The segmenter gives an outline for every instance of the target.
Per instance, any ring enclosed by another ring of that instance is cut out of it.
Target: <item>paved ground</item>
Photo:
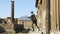
[[[41,32],[39,31],[36,31],[32,32],[27,33],[29,34],[41,34]]]
[[[29,33],[27,34],[42,34],[42,32],[40,30],[39,32],[37,28],[35,31],[29,31]]]

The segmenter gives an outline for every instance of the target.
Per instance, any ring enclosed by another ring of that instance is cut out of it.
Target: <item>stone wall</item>
[[[24,25],[24,28],[28,28],[27,29],[32,27],[32,21],[30,20],[19,20],[18,19],[17,24],[21,24]]]

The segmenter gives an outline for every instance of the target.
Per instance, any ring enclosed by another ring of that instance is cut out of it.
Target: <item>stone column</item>
[[[14,21],[14,2],[16,1],[12,0],[11,1],[11,21],[12,23],[8,24],[12,26],[10,26],[13,31],[14,32],[15,32],[14,29],[14,24],[15,26]]]
[[[60,0],[57,0],[57,6],[58,4],[57,9],[57,19],[58,27],[58,31],[60,31]]]
[[[46,34],[50,34],[51,25],[50,18],[50,0],[46,0],[46,16],[45,20],[46,30]]]
[[[45,29],[44,33],[45,32],[44,34],[50,34],[50,24],[51,26],[50,21],[50,0],[43,0],[42,3],[42,15],[43,19],[42,17],[43,23],[42,21],[44,28],[45,26],[44,31]]]
[[[11,21],[14,22],[14,1],[11,1]]]
[[[38,21],[37,19],[38,23],[42,24],[40,25],[41,29],[41,32],[42,30],[43,34],[50,34],[50,24],[51,26],[50,21],[50,0],[42,0],[42,1],[41,5],[39,2],[40,2],[39,0],[37,5],[38,13]],[[42,26],[42,27],[41,28],[41,26]]]
[[[60,17],[59,19],[60,15],[60,0],[51,0],[51,30],[53,31],[57,31],[55,30],[59,31],[60,29]]]
[[[56,16],[56,9],[55,11],[56,7],[55,2],[56,4],[55,0],[51,0],[52,4],[51,5],[51,30],[56,30],[56,25],[57,21]]]

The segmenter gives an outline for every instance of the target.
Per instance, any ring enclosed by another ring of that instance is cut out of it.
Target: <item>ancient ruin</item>
[[[40,27],[41,31],[45,34],[50,34],[51,32],[55,32],[60,31],[60,15],[59,17],[60,13],[59,10],[60,12],[59,8],[60,9],[59,5],[60,6],[59,2],[60,4],[60,0],[36,0],[36,6],[38,13],[38,17],[37,15],[38,18],[37,19],[39,24],[38,24]]]

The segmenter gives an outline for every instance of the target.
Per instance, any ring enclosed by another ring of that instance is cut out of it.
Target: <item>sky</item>
[[[35,6],[35,2],[37,1],[33,0],[13,0],[15,1],[14,5],[15,4],[14,10],[15,8],[14,12],[15,10],[14,15],[15,16],[13,17],[18,18],[22,16],[30,16],[30,12],[33,11],[36,15],[37,11]],[[4,18],[12,16],[11,15],[11,0],[0,0],[0,18]]]

